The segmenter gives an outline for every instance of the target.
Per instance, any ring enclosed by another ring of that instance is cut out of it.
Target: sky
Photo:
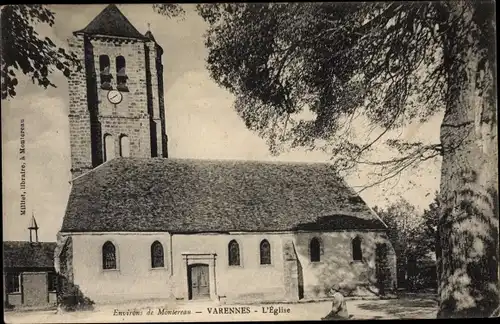
[[[331,157],[319,151],[294,150],[274,157],[270,154],[264,140],[247,129],[232,107],[234,99],[232,95],[212,81],[204,64],[208,52],[204,45],[203,35],[208,25],[194,12],[194,5],[183,5],[187,15],[182,19],[164,17],[154,12],[150,4],[129,4],[117,6],[140,32],[146,32],[149,24],[157,42],[163,47],[165,106],[167,129],[169,140],[169,157],[178,158],[221,159],[309,162],[327,163]],[[29,240],[28,226],[33,213],[39,226],[39,241],[55,241],[62,222],[70,189],[70,160],[68,106],[68,86],[66,78],[55,72],[51,78],[58,88],[41,89],[25,77],[20,77],[16,97],[2,102],[2,142],[3,228],[4,240]],[[440,159],[426,161],[416,168],[405,171],[396,179],[363,191],[360,196],[371,206],[385,206],[403,197],[422,211],[433,200],[434,194],[439,188]],[[45,26],[36,26],[39,35],[50,37],[56,44],[67,48],[67,41],[72,32],[84,28],[107,5],[50,5],[55,14],[55,24],[52,28]],[[438,114],[424,124],[410,124],[391,133],[401,139],[438,144],[442,114]],[[362,170],[345,178],[351,186],[360,186],[372,182],[368,172]],[[24,120],[25,160],[20,160],[21,120]],[[26,215],[20,215],[21,192],[26,190]],[[383,158],[389,149],[380,143],[375,149],[375,155]],[[21,189],[21,163],[25,163],[25,190]]]

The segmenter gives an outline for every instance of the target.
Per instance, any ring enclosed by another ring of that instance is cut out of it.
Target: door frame
[[[183,267],[182,273],[184,273],[184,287],[183,300],[192,300],[190,280],[190,270],[192,265],[201,264],[208,265],[209,294],[209,300],[218,300],[218,293],[216,277],[216,253],[182,253],[183,261],[182,269]],[[197,301],[202,299],[194,299]]]
[[[210,283],[210,268],[208,264],[206,263],[191,263],[193,264],[189,264],[187,268],[188,272],[187,276],[188,278],[188,299],[191,300],[195,300],[192,287],[193,275],[192,277],[193,269],[194,268],[198,267],[203,268],[201,267],[206,268],[207,274],[206,272],[206,277],[208,285],[208,296],[206,297],[196,298],[196,300],[210,299],[211,294]]]

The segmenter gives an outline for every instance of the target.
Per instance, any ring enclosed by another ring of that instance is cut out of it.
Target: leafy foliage
[[[436,262],[429,256],[436,251],[436,230],[439,217],[437,199],[422,214],[416,211],[415,207],[405,200],[401,199],[384,210],[377,208],[375,210],[382,219],[388,225],[388,236],[395,250],[397,259],[398,280],[399,286],[403,285],[410,289],[422,288],[425,285],[430,285],[435,273],[425,273],[424,265]]]
[[[491,1],[442,1],[437,2],[302,3],[232,4],[198,5],[198,13],[210,25],[204,40],[209,51],[207,66],[213,79],[236,96],[234,107],[248,128],[266,139],[272,152],[277,154],[286,148],[299,146],[311,149],[320,149],[330,154],[338,171],[354,171],[360,166],[375,166],[381,178],[375,185],[400,175],[402,170],[442,155],[440,215],[439,232],[441,253],[438,262],[440,306],[438,317],[489,316],[500,300],[498,284],[498,213],[492,207],[483,208],[482,202],[498,196],[498,184],[487,179],[497,179],[497,169],[492,167],[498,158],[495,150],[497,121],[496,94],[495,3]],[[406,142],[395,140],[386,143],[400,154],[383,161],[368,161],[376,143],[381,142],[389,131],[414,121],[424,121],[442,109],[444,116],[440,129],[440,143]],[[368,133],[364,139],[353,125],[362,125],[360,130]]]
[[[390,266],[388,261],[387,254],[387,244],[380,244],[380,243],[376,245],[375,253],[376,273],[376,279],[379,292],[380,295],[386,295],[386,290],[391,284]]]
[[[361,111],[373,122],[380,126],[390,129],[400,125],[404,120],[418,115],[419,105],[410,105],[410,95],[417,92],[422,85],[417,77],[407,78],[424,62],[430,66],[435,42],[425,26],[421,26],[422,31],[416,35],[414,28],[402,28],[413,22],[415,15],[435,15],[429,8],[416,5],[406,6],[399,4],[297,4],[227,4],[199,6],[199,12],[210,25],[205,44],[209,47],[208,67],[214,80],[237,96],[236,108],[248,127],[268,139],[271,149],[276,151],[279,144],[288,142],[293,146],[315,146],[318,139],[328,142],[330,151],[335,157],[346,151],[353,158],[369,148],[353,142],[338,141],[337,133],[343,129],[343,125]],[[416,48],[418,40],[429,44],[413,55],[404,57],[406,51]],[[421,114],[425,118],[437,109],[435,99]],[[314,115],[312,119],[299,118],[304,111]],[[438,92],[429,90],[428,98],[435,98]]]
[[[424,223],[423,227],[418,238],[420,245],[429,251],[436,253],[438,248],[437,244],[439,244],[437,233],[441,208],[440,197],[438,193],[435,193],[435,197],[433,201],[424,211],[422,216]]]
[[[156,12],[169,18],[177,17],[181,17],[185,14],[185,10],[178,4],[172,3],[162,3],[160,4],[153,4],[153,10]]]
[[[235,108],[248,128],[257,132],[266,139],[272,152],[278,153],[286,147],[301,146],[323,150],[331,154],[340,169],[350,169],[363,162],[362,157],[390,130],[414,120],[423,121],[444,107],[449,63],[444,57],[443,50],[447,28],[459,28],[466,35],[469,26],[477,21],[448,21],[448,16],[454,5],[446,2],[418,3],[385,2],[381,3],[366,3],[222,4],[198,5],[198,12],[210,26],[204,42],[209,50],[207,65],[213,79],[236,96]],[[400,151],[410,158],[395,162],[406,167],[441,154],[441,146],[416,143],[399,145]],[[352,122],[361,116],[368,121],[367,130],[379,133],[372,142],[360,143],[354,137]],[[487,10],[488,3],[466,3],[461,10]],[[492,36],[489,27],[482,22],[478,31],[484,39]],[[483,44],[484,49],[477,49],[487,62],[490,48]],[[399,173],[401,169],[395,168],[388,173]]]
[[[31,78],[32,82],[46,88],[50,86],[55,87],[50,78],[51,73],[56,69],[68,77],[73,69],[82,69],[81,65],[75,54],[66,52],[65,48],[57,47],[49,37],[42,38],[35,29],[35,25],[40,23],[54,26],[54,13],[42,5],[7,5],[2,8],[1,17],[2,43],[1,50],[1,76],[2,84],[1,93],[2,99],[15,96],[18,83],[18,73],[21,72]]]
[[[75,285],[69,281],[66,277],[61,274],[58,274],[57,296],[58,304],[61,309],[65,311],[74,311],[89,310],[93,310],[95,302],[83,294],[77,285]]]

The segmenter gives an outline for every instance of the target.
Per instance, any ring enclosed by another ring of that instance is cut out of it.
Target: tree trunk
[[[448,70],[448,88],[445,117],[441,126],[441,141],[443,148],[443,155],[441,175],[441,188],[442,206],[438,230],[439,239],[438,264],[438,291],[440,304],[437,318],[462,317],[489,317],[499,304],[498,255],[498,174],[496,97],[493,67],[480,64],[480,59],[485,56],[475,39],[479,36],[471,33],[468,38],[458,34],[459,26],[448,26],[448,34],[443,54]],[[455,18],[451,9],[449,22]]]

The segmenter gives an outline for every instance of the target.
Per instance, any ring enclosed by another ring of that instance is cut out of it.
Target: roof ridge
[[[74,32],[75,33],[80,33],[98,35],[116,36],[129,37],[141,39],[147,39],[147,37],[142,34],[119,9],[116,4],[110,4],[102,10],[85,28]],[[122,25],[115,25],[121,21]],[[116,17],[107,17],[113,15]]]
[[[115,158],[104,162],[96,167],[89,170],[74,178],[69,181],[70,183],[70,184],[74,182],[76,180],[88,174],[89,174],[94,171],[106,165],[112,161],[116,160],[118,158]]]
[[[218,164],[218,163],[227,165],[232,164],[241,164],[239,165],[248,164],[255,164],[279,166],[296,166],[305,167],[309,166],[324,167],[330,167],[331,164],[324,162],[317,162],[285,161],[254,160],[236,159],[228,159],[220,158],[214,159],[208,158],[204,159],[190,158],[179,158],[147,157],[125,157],[119,156],[104,162],[96,167],[91,169],[72,179],[68,182],[71,184],[77,180],[111,164],[118,163],[122,161],[138,161],[146,163],[153,161],[160,161],[168,163],[171,162],[186,162],[194,164],[203,164],[205,163]],[[332,169],[331,171],[334,176],[342,180],[344,186],[350,189],[355,195],[359,196],[351,187],[339,173]]]
[[[333,166],[333,164],[327,162],[309,161],[295,161],[273,160],[244,159],[232,158],[192,158],[174,157],[164,158],[158,157],[154,158],[148,157],[116,157],[125,160],[137,160],[144,161],[151,160],[155,161],[162,160],[178,161],[199,162],[210,162],[233,163],[251,163],[277,165],[283,164],[284,165],[302,165]]]

